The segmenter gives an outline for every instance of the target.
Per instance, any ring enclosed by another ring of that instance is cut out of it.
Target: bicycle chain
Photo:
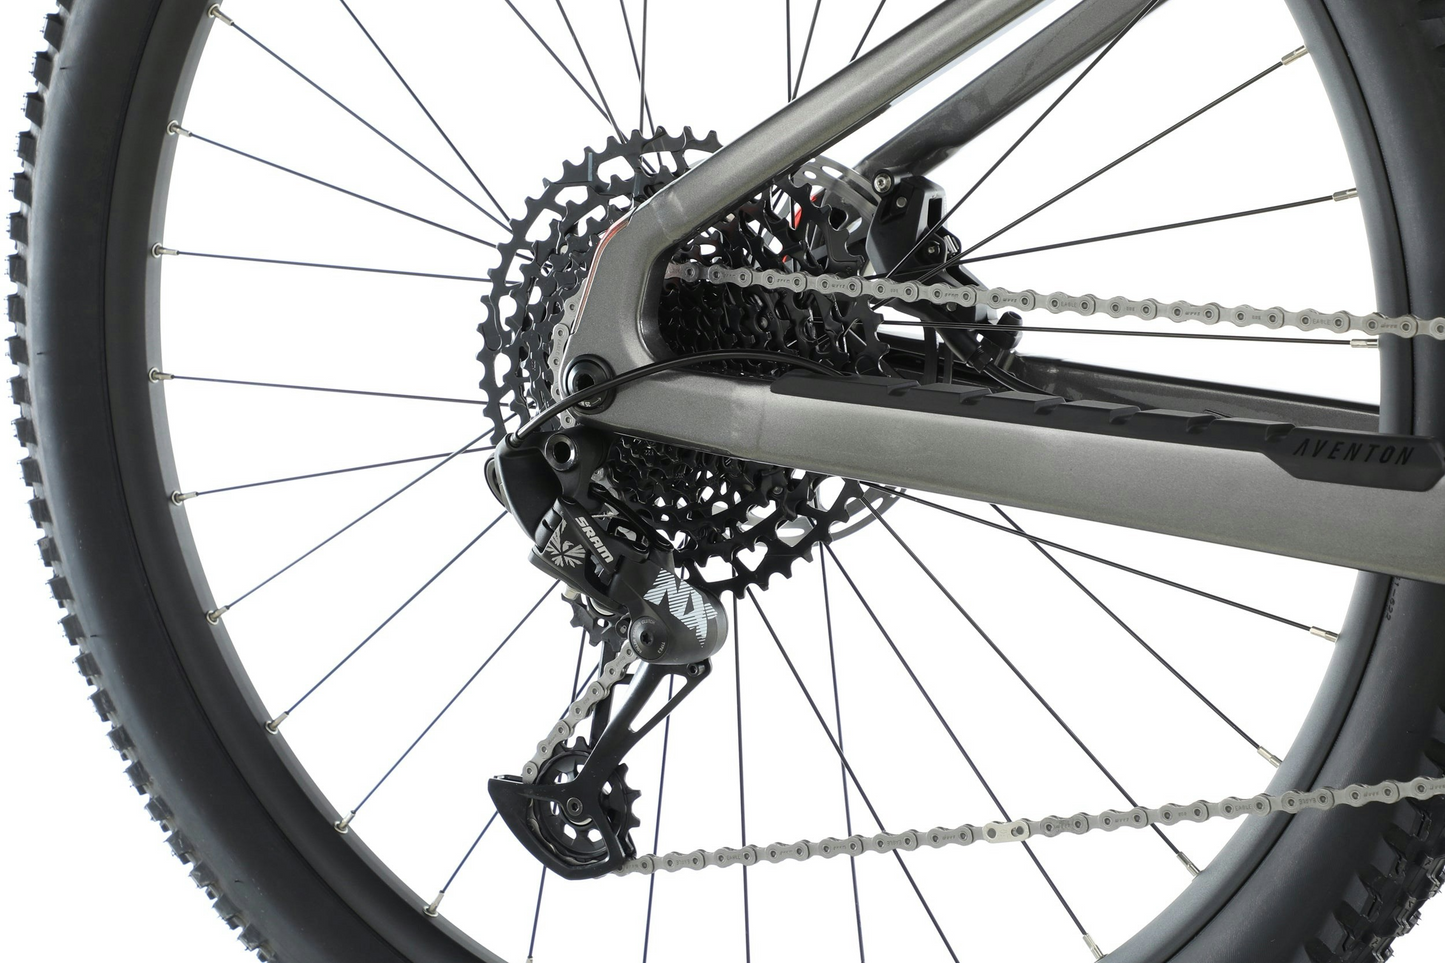
[[[1445,796],[1445,778],[1421,777],[1407,782],[1393,781],[1278,793],[1132,809],[935,828],[809,840],[641,856],[614,870],[616,876],[824,858],[969,845],[980,841],[997,844],[1071,835],[1260,815],[1397,803]],[[1120,317],[1257,326],[1414,337],[1421,334],[1445,341],[1445,318],[1429,320],[1413,316],[1357,315],[1347,312],[1288,311],[1282,308],[1226,307],[1221,304],[1113,298],[962,285],[729,268],[693,263],[670,264],[666,276],[684,281],[801,292],[810,291],[856,298],[998,308]]]
[[[1422,777],[1406,782],[1388,780],[1372,784],[1351,784],[1342,788],[1225,798],[1216,802],[1198,801],[1184,805],[1172,804],[1156,808],[1139,808],[981,824],[964,824],[953,828],[937,827],[924,833],[916,830],[780,843],[642,856],[629,861],[614,871],[614,875],[651,874],[717,866],[750,865],[846,855],[856,857],[865,852],[883,853],[950,846],[966,846],[980,841],[997,844],[1128,828],[1141,829],[1153,826],[1283,812],[1292,814],[1312,809],[1326,811],[1342,806],[1357,808],[1373,803],[1394,804],[1410,799],[1425,800],[1445,795],[1445,778]]]
[[[688,262],[669,264],[666,277],[684,281],[798,292],[810,291],[846,297],[911,302],[923,301],[946,307],[983,305],[992,308],[1026,311],[1038,309],[1054,314],[1070,313],[1086,317],[1101,313],[1113,318],[1162,319],[1175,322],[1198,321],[1211,325],[1226,322],[1239,327],[1261,326],[1276,330],[1287,327],[1308,331],[1328,331],[1334,333],[1391,334],[1405,338],[1423,335],[1445,341],[1445,318],[1425,319],[1410,315],[1392,317],[1377,313],[1358,315],[1347,312],[1290,311],[1277,307],[1262,309],[1247,305],[1227,307],[1219,303],[1167,302],[1154,299],[1100,298],[1092,294],[1072,295],[1060,292],[1044,295],[1032,289],[1017,290],[977,286],[830,275],[807,275],[795,272],[757,271]]]
[[[931,830],[849,836],[641,856],[615,869],[616,876],[824,858],[969,845],[979,841],[998,844],[1064,835],[1262,815],[1387,804],[1445,796],[1445,778],[1421,777],[1407,782],[1393,781],[1298,791],[1132,809],[935,828]],[[1445,341],[1445,318],[1425,319],[1414,316],[1358,315],[1348,312],[1289,311],[1284,309],[1149,299],[1108,298],[968,285],[740,269],[686,262],[669,264],[666,277],[683,281],[906,302],[924,301],[943,306],[975,306],[1089,316],[1101,313],[1110,317],[1253,326],[1414,338],[1418,334]],[[521,774],[524,782],[533,782],[556,747],[572,737],[578,724],[586,719],[638,657],[628,643],[610,661],[542,741]],[[570,335],[569,317],[554,330],[554,339]],[[575,317],[576,303],[569,303],[567,314]]]

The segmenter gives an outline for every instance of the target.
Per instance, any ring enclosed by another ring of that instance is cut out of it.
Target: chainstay
[[[1422,777],[1406,782],[1389,780],[1371,784],[1351,784],[1341,788],[1226,798],[1212,803],[1202,800],[1191,803],[1050,817],[918,830],[800,841],[641,856],[629,861],[614,871],[614,875],[651,874],[684,870],[825,858],[954,846],[967,846],[977,842],[999,844],[1060,836],[1143,828],[1276,813],[1294,814],[1308,810],[1328,811],[1340,807],[1358,808],[1370,804],[1397,804],[1408,799],[1425,800],[1445,795],[1445,778]]]
[[[530,761],[523,766],[521,777],[524,783],[534,783],[541,771],[541,767],[551,756],[557,747],[572,737],[578,725],[590,716],[595,706],[603,700],[623,677],[628,667],[639,659],[629,642],[623,644],[618,654],[606,664],[598,676],[571,705],[545,738],[538,743],[536,752]]]
[[[1412,315],[1388,316],[1378,313],[1359,315],[1348,312],[1290,311],[1279,307],[1259,308],[1247,305],[1227,307],[1219,303],[1169,302],[1153,299],[1101,298],[1091,294],[1076,295],[965,285],[826,275],[772,270],[731,269],[722,266],[685,262],[669,264],[666,277],[684,281],[801,293],[809,292],[879,301],[926,302],[946,307],[971,307],[977,305],[1004,310],[1043,310],[1053,314],[1068,313],[1086,317],[1102,314],[1111,318],[1162,319],[1178,323],[1196,321],[1211,325],[1228,322],[1236,327],[1294,328],[1298,330],[1374,336],[1389,334],[1404,338],[1425,336],[1445,341],[1445,318],[1423,319]]]

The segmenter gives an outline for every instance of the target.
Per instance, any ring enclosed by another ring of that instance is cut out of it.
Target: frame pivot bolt
[[[872,183],[874,190],[880,195],[884,195],[888,193],[893,189],[895,182],[893,175],[889,171],[883,170],[875,174]]]

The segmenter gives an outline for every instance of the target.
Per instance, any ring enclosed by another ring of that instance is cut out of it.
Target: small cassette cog
[[[650,136],[636,132],[563,165],[562,176],[527,202],[525,214],[512,222],[512,237],[500,247],[501,263],[491,272],[482,325],[485,408],[497,438],[555,400],[553,370],[549,365],[553,328],[562,320],[565,301],[581,289],[601,235],[636,206],[720,147],[716,134],[698,136],[688,127],[675,136],[658,127]],[[619,435],[603,468],[605,485],[673,544],[675,560],[689,580],[717,594],[765,585],[774,574],[788,575],[796,559],[807,557],[865,498],[855,483]],[[757,291],[670,279],[664,285],[659,306],[660,333],[678,355],[725,349],[748,349],[809,358],[843,373],[886,373],[886,347],[876,335],[880,319],[866,301],[810,292]],[[678,249],[673,260],[766,270],[858,274],[866,264],[861,235],[846,213],[818,203],[809,187],[781,178]],[[786,364],[749,363],[714,366],[732,375],[771,379],[790,369]]]

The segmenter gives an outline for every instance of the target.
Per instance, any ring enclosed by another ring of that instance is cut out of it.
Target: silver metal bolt
[[[876,192],[880,195],[886,194],[892,190],[895,183],[893,175],[890,172],[886,171],[880,171],[873,177],[873,186]]]

